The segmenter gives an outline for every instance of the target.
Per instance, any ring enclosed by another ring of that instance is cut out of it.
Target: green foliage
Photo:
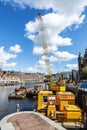
[[[82,77],[86,79],[87,79],[87,66],[83,68],[82,71]]]

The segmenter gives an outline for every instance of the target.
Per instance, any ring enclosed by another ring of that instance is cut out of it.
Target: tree
[[[87,66],[83,68],[82,71],[82,77],[83,79],[87,79]]]

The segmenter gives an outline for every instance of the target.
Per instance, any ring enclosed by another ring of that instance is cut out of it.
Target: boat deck
[[[1,130],[3,130],[7,129],[8,129],[8,125],[7,128],[5,126],[4,129],[3,128],[4,125],[6,124],[13,123],[9,125],[13,125],[12,129],[10,127],[10,130],[66,130],[65,128],[64,128],[60,125],[51,120],[39,113],[35,112],[17,112],[19,113],[12,114],[8,116],[1,120]]]

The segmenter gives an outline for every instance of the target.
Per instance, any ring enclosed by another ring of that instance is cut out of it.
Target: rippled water
[[[36,108],[37,104],[37,99],[32,99],[28,98],[22,99],[8,99],[8,95],[11,93],[13,93],[15,88],[20,87],[18,86],[9,86],[5,87],[0,87],[0,119],[1,119],[5,116],[14,112],[16,112],[16,105],[19,104],[20,105],[20,109],[21,111],[30,110],[34,110],[32,109]],[[36,85],[26,85],[28,86],[24,86],[27,87],[31,87]]]

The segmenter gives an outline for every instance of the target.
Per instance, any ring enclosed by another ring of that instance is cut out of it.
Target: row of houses
[[[4,85],[8,84],[6,85],[12,84],[16,84],[21,83],[25,84],[26,83],[39,83],[37,82],[41,83],[39,82],[44,82],[44,74],[40,73],[27,73],[15,71],[3,71],[0,67],[0,85]]]
[[[19,84],[23,82],[24,81],[20,80],[20,76],[19,75],[10,73],[11,72],[3,71],[0,67],[0,86],[10,85]]]

